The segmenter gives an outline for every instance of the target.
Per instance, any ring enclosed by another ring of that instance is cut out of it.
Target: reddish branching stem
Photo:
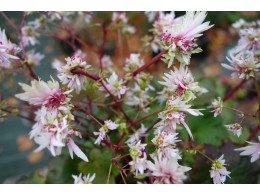
[[[236,92],[242,87],[244,83],[246,83],[247,80],[245,79],[243,79],[239,84],[228,93],[224,96],[223,101],[226,101],[231,98],[234,94]]]
[[[148,62],[141,67],[137,69],[137,70],[132,73],[133,76],[135,76],[139,73],[143,71],[143,70],[147,68],[152,64],[161,58],[164,53],[165,55],[168,51],[166,50],[164,50],[161,52],[153,58]]]

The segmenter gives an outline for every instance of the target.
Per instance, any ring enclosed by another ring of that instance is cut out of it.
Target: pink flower
[[[73,175],[72,176],[74,180],[74,184],[93,184],[91,183],[94,179],[96,174],[94,173],[90,178],[90,174],[89,173],[86,177],[86,174],[83,175],[83,179],[82,177],[82,173],[81,172],[79,176]]]
[[[163,74],[166,75],[163,77],[164,81],[159,81],[159,83],[167,87],[167,88],[170,92],[174,93],[175,96],[179,96],[183,94],[184,94],[185,96],[186,92],[191,92],[191,94],[195,97],[193,94],[197,93],[201,91],[201,89],[198,85],[198,82],[194,82],[194,78],[190,71],[189,71],[188,67],[180,66],[180,68],[178,70],[175,66],[174,69],[175,71],[173,72],[172,70],[168,73]]]
[[[112,66],[113,65],[113,61],[112,63],[110,56],[106,55],[104,55],[101,60],[102,64],[103,67],[107,68]]]
[[[104,84],[109,91],[114,95],[116,95],[120,100],[121,96],[121,95],[125,94],[128,88],[123,84],[126,82],[121,79],[119,80],[118,76],[114,71],[110,77],[106,79],[106,83],[105,81]],[[99,88],[101,91],[105,91],[104,87],[103,86]],[[105,95],[108,96],[109,96],[109,94]]]
[[[223,102],[221,98],[219,97],[213,101],[211,106],[208,107],[213,109],[209,112],[214,112],[214,117],[218,116],[222,111],[223,106]]]
[[[141,128],[140,128],[132,135],[130,137],[126,142],[127,143],[132,143],[138,141],[139,141],[140,137],[143,137],[147,135],[146,132],[147,128],[144,128],[146,127],[142,124],[141,123]]]
[[[244,147],[236,149],[234,150],[237,151],[242,151],[244,152],[240,153],[241,156],[245,156],[250,155],[252,156],[250,162],[252,163],[259,159],[260,157],[260,143],[247,142],[250,144],[251,144],[251,145]],[[259,141],[260,140],[260,136],[258,136]]]
[[[259,64],[258,59],[255,58],[253,53],[251,53],[245,56],[242,53],[235,56],[234,56],[231,51],[230,56],[231,57],[226,59],[230,62],[230,65],[229,65],[222,63],[221,65],[227,69],[234,71],[231,75],[232,78],[248,79],[250,77],[254,77],[254,76],[258,71],[260,66],[260,62]]]
[[[38,66],[40,62],[44,57],[45,56],[39,53],[35,53],[34,50],[32,53],[31,51],[28,55],[27,53],[27,60],[30,65],[36,65]]]
[[[19,58],[13,55],[11,54],[13,54],[20,51],[20,48],[14,44],[9,40],[8,41],[7,37],[5,33],[5,30],[1,30],[1,27],[0,29],[0,67],[2,66],[8,68],[10,67],[10,63],[9,59],[19,59]]]
[[[163,157],[162,153],[158,153],[160,154],[153,156],[154,163],[153,163],[150,161],[148,161],[148,168],[151,172],[151,176],[154,176],[160,183],[169,184],[181,184],[186,178],[185,172],[189,171],[192,168],[188,167],[182,166],[178,164],[177,159],[176,157],[169,158]]]
[[[240,124],[236,123],[235,124],[227,125],[224,126],[228,129],[226,130],[228,130],[232,132],[239,137],[240,136],[242,132],[242,128]]]
[[[94,132],[94,135],[98,135],[98,137],[95,142],[95,144],[100,144],[102,140],[106,139],[110,139],[109,138],[107,134],[109,130],[114,130],[120,125],[115,123],[110,120],[107,120],[103,122],[105,123],[99,130],[99,132]]]
[[[197,46],[196,42],[196,38],[202,35],[202,32],[207,30],[213,26],[208,24],[210,22],[203,22],[206,17],[206,12],[191,12],[186,12],[186,15],[180,18],[180,20],[177,24],[170,26],[165,26],[163,29],[161,34],[159,34],[161,40],[160,44],[164,49],[169,51],[167,55],[164,56],[165,60],[169,61],[168,67],[170,67],[176,58],[181,64],[185,65],[189,64],[191,55],[193,53],[197,53],[201,51],[199,48],[195,49]]]
[[[76,91],[76,93],[79,93],[84,87],[84,85],[87,81],[86,77],[84,75],[80,75],[71,73],[71,69],[72,70],[78,67],[82,68],[84,71],[88,71],[91,66],[92,65],[87,65],[87,62],[83,60],[81,56],[73,56],[65,59],[66,60],[66,64],[64,65],[60,65],[62,64],[58,61],[55,61],[54,67],[58,70],[58,77],[62,83],[62,84],[66,85],[71,89]]]
[[[152,139],[152,141],[156,147],[158,153],[162,153],[163,155],[164,156],[168,158],[176,157],[179,159],[181,159],[180,155],[179,157],[179,152],[177,148],[176,150],[176,142],[180,141],[181,140],[177,140],[177,133],[171,133],[164,131],[159,131],[156,136]]]
[[[134,161],[129,162],[129,165],[132,166],[132,170],[135,170],[137,176],[138,172],[141,174],[143,174],[145,169],[147,168],[147,164],[146,166],[147,161],[146,159],[147,157],[145,152],[144,151],[147,144],[141,144],[141,141],[138,141],[136,144],[136,142],[129,144],[128,143],[130,155],[133,160]]]
[[[232,172],[227,171],[225,166],[226,164],[225,165],[225,160],[223,160],[224,155],[221,156],[221,157],[213,162],[211,170],[209,171],[210,173],[210,177],[213,178],[213,183],[216,184],[223,184],[225,182],[226,178],[227,175],[230,178],[229,174]]]
[[[38,28],[31,26],[24,26],[24,28],[23,26],[21,30],[22,32],[22,41],[25,47],[26,46],[27,46],[31,44],[31,45],[35,45],[35,44],[39,43],[39,42],[36,37],[40,36],[39,35],[36,30]]]
[[[56,81],[52,79],[52,81],[48,81],[47,83],[41,80],[38,81],[36,80],[31,81],[31,86],[28,85],[23,83],[19,83],[19,84],[25,92],[20,94],[17,94],[16,97],[24,101],[28,101],[29,103],[33,105],[37,105],[48,104],[48,102],[51,104],[58,104],[61,99],[60,98],[58,94],[60,94],[60,92],[59,83]],[[53,97],[57,96],[58,97],[54,99],[52,100],[48,99],[53,96]]]

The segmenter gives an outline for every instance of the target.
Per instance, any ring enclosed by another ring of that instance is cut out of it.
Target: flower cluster
[[[188,12],[183,16],[179,18],[174,19],[174,13],[172,12],[166,15],[162,14],[161,13],[158,19],[155,23],[155,36],[160,38],[159,44],[163,49],[168,51],[168,53],[164,55],[165,62],[168,62],[168,67],[172,66],[175,60],[179,62],[184,65],[188,65],[190,61],[191,54],[200,52],[202,50],[199,48],[197,48],[196,39],[200,36],[202,32],[207,30],[213,26],[208,24],[210,22],[203,22],[206,17],[206,12]]]
[[[21,86],[25,92],[20,94],[17,94],[16,97],[33,105],[38,105],[42,107],[36,112],[36,121],[30,134],[30,138],[35,140],[35,142],[40,145],[35,152],[41,151],[45,148],[48,148],[54,157],[55,156],[60,155],[63,147],[67,145],[72,159],[73,157],[73,152],[79,157],[85,161],[89,161],[86,156],[75,143],[72,138],[76,136],[82,137],[78,132],[74,131],[70,124],[70,122],[74,120],[74,116],[70,113],[73,106],[70,102],[71,98],[71,90],[68,90],[61,88],[58,82],[53,79],[47,82],[47,83],[41,80],[38,81],[36,80],[31,81],[31,86],[26,84],[20,83]]]
[[[223,63],[222,62],[222,66],[234,72],[231,74],[232,78],[248,79],[250,77],[254,77],[255,73],[259,71],[260,65],[259,58],[257,57],[259,53],[260,49],[260,34],[259,23],[254,22],[250,23],[248,23],[243,20],[240,20],[233,25],[233,26],[239,30],[239,32],[240,38],[236,47],[229,51],[230,58],[227,57],[228,62],[229,60],[230,65]]]
[[[66,85],[71,89],[76,91],[76,93],[78,93],[84,88],[84,84],[85,84],[87,80],[85,76],[83,75],[73,74],[72,71],[73,69],[78,68],[79,68],[85,71],[90,70],[88,69],[92,66],[91,65],[87,65],[87,61],[83,60],[82,56],[85,56],[79,52],[81,51],[78,51],[78,55],[76,56],[69,57],[64,60],[66,60],[66,64],[64,65],[58,61],[56,60],[53,66],[57,69],[58,73],[58,77],[60,80],[62,84]]]
[[[20,49],[17,45],[13,44],[10,40],[9,41],[5,33],[5,30],[1,30],[1,27],[0,30],[0,67],[10,68],[10,59],[18,59],[18,57],[14,55],[21,50]]]

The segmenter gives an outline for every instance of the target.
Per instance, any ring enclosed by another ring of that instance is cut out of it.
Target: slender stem
[[[244,83],[247,83],[245,82],[249,80],[243,79],[239,84],[228,93],[224,96],[223,101],[226,101],[232,97],[234,93],[240,89]]]
[[[255,130],[254,130],[250,136],[247,140],[248,141],[244,143],[244,146],[247,146],[249,141],[251,141],[257,134],[260,130],[260,125],[258,125]]]
[[[162,109],[158,111],[148,115],[149,116],[146,116],[142,118],[135,122],[133,123],[136,124],[146,119],[146,118],[150,118],[149,117],[159,113],[163,111],[165,109]]]
[[[155,62],[160,59],[162,55],[168,52],[167,50],[163,50],[163,51],[158,54],[158,55],[153,58],[147,63],[143,65],[143,66],[139,68],[135,71],[134,71],[132,75],[135,76],[142,71],[148,67]]]
[[[228,107],[223,106],[223,108],[224,108],[235,111],[241,113],[245,113],[241,111],[234,108]]]
[[[114,151],[113,154],[110,165],[109,170],[108,176],[107,179],[107,185],[109,182],[110,176],[112,168],[113,160],[114,156],[115,158],[116,151]]]
[[[200,151],[196,149],[197,152],[199,153],[212,162],[214,162],[212,159],[205,154]]]
[[[90,114],[88,115],[95,120],[100,126],[103,126],[103,124],[93,116]]]

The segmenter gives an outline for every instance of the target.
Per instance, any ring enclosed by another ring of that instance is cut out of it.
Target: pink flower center
[[[60,90],[54,94],[49,98],[48,103],[45,104],[45,107],[49,109],[52,108],[58,108],[60,106],[61,102],[65,101],[65,100],[68,96],[69,95],[65,94],[62,93],[66,90],[62,89],[58,89]]]

